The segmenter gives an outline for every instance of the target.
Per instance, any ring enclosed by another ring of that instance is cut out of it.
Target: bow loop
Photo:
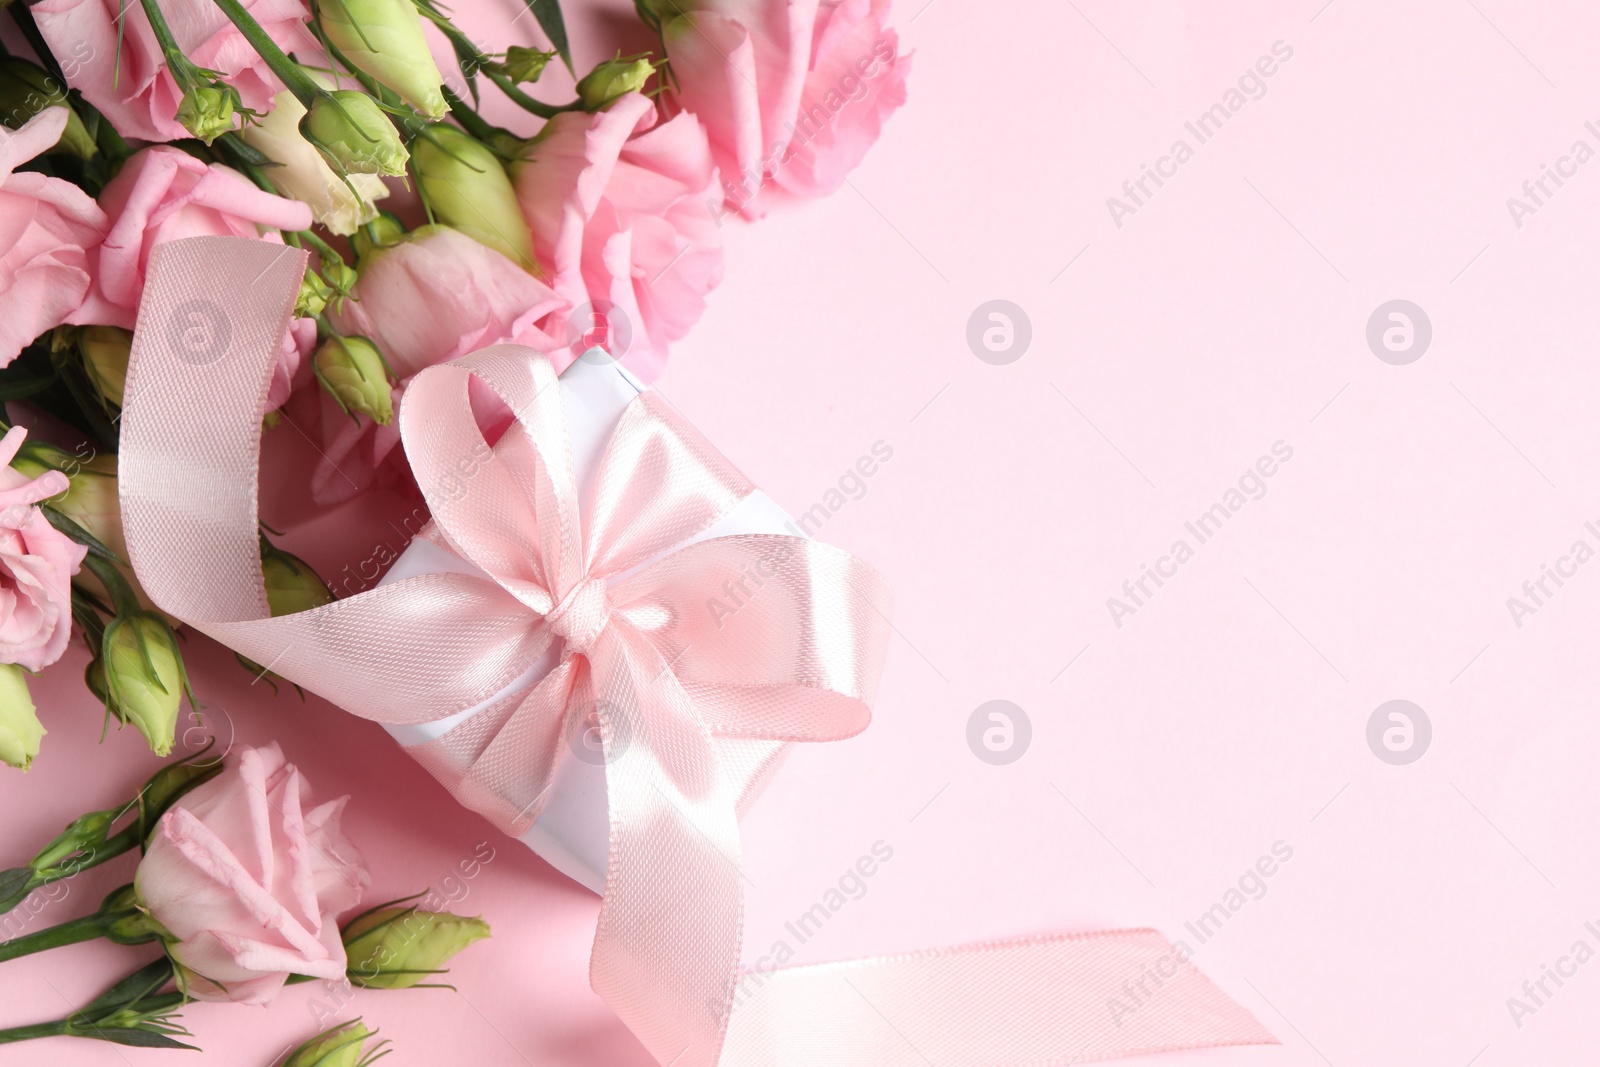
[[[553,611],[558,595],[581,575],[582,539],[569,435],[554,371],[542,353],[519,345],[495,345],[449,363],[425,369],[408,386],[399,414],[400,430],[410,464],[436,523],[451,548],[483,571],[536,614]],[[474,374],[508,406],[517,420],[493,447],[487,443],[473,414],[468,383]]]

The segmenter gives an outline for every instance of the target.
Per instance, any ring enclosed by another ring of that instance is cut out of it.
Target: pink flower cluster
[[[487,344],[514,339],[551,352],[559,367],[591,344],[601,343],[646,381],[661,373],[670,347],[696,323],[723,271],[721,227],[729,214],[759,217],[779,198],[823,195],[836,189],[877,138],[885,118],[903,103],[909,62],[887,22],[889,0],[678,0],[645,4],[658,20],[671,71],[661,103],[631,92],[596,113],[565,112],[549,120],[509,170],[540,268],[538,277],[460,232],[430,226],[366,257],[351,298],[329,312],[339,330],[372,338],[399,377],[398,392],[416,371]],[[0,141],[0,228],[12,236],[0,256],[0,368],[36,337],[59,324],[133,326],[151,250],[164,241],[209,233],[281,240],[277,232],[311,227],[308,204],[263,192],[239,174],[159,143],[136,152],[95,201],[64,180],[16,169],[54,144],[66,120],[63,109],[49,109]],[[110,0],[40,0],[30,10],[72,83],[124,136],[158,142],[188,136],[175,117],[181,97],[141,6]],[[311,495],[328,504],[380,484],[410,481],[392,428],[351,421],[311,379],[308,357],[317,337],[312,321],[298,320],[286,341],[267,400],[320,442]],[[246,107],[266,112],[282,86],[211,0],[167,0],[162,7],[186,55],[236,86]],[[288,49],[310,44],[304,0],[248,0],[245,5],[273,39]]]

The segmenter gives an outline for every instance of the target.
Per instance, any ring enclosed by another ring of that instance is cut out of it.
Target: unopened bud
[[[355,269],[342,261],[322,265],[327,283],[331,286],[335,293],[341,296],[348,294],[358,280],[358,275]]]
[[[124,723],[133,723],[145,737],[154,753],[160,756],[167,756],[172,748],[179,709],[184,690],[181,662],[172,631],[160,617],[144,613],[114,618],[108,625],[103,646],[108,707]]]
[[[314,270],[308,269],[303,275],[294,310],[295,317],[313,317],[321,314],[330,299],[335,295],[332,287]]]
[[[357,256],[358,262],[363,262],[373,251],[396,244],[404,237],[406,230],[404,223],[391,212],[383,211],[374,219],[351,236],[351,242]]]
[[[266,594],[271,615],[275,617],[293,614],[333,602],[334,598],[325,584],[309,565],[297,557],[274,547],[263,545],[262,566]]]
[[[323,151],[344,171],[351,174],[403,175],[409,155],[394,126],[373,98],[358,90],[335,90],[317,98],[301,125],[302,135]]]
[[[271,111],[240,128],[240,138],[276,164],[263,169],[266,178],[282,196],[309,204],[315,221],[338,235],[349,235],[376,214],[375,201],[390,195],[381,178],[375,174],[338,174],[320,152],[304,138],[299,127],[307,108],[287,89],[276,96]]]
[[[230,87],[216,85],[201,85],[192,87],[184,94],[174,117],[193,135],[208,145],[218,136],[235,129],[234,99],[235,93]]]
[[[41,739],[46,732],[39,720],[26,683],[26,671],[16,664],[2,664],[0,668],[0,760],[26,772],[39,751]]]
[[[424,37],[421,16],[411,0],[320,0],[317,9],[319,22],[330,43],[357,69],[396,92],[409,105],[431,118],[440,118],[449,109],[441,90],[443,80]]]
[[[132,333],[119,327],[96,325],[84,327],[78,332],[78,345],[82,356],[86,376],[105,405],[119,408],[123,401],[132,340]]]
[[[378,907],[353,919],[342,930],[347,956],[347,975],[352,983],[369,988],[397,989],[409,988],[442,971],[442,966],[471,943],[491,936],[488,924],[480,918],[425,911],[399,904]]]
[[[507,76],[517,83],[533,83],[537,82],[548,63],[556,56],[555,52],[513,45],[507,48],[502,66]]]
[[[346,410],[367,415],[380,425],[388,425],[393,417],[392,394],[385,366],[376,346],[365,337],[336,337],[326,340],[314,356],[315,365],[322,382]]]
[[[416,140],[414,166],[424,198],[439,221],[496,250],[530,271],[536,269],[530,229],[524,218],[513,187],[499,158],[480,142],[455,127],[440,124],[428,127]]]
[[[577,83],[576,93],[587,111],[601,110],[624,95],[641,90],[654,72],[654,65],[646,54],[627,57],[618,57],[601,63]]]
[[[368,1047],[367,1042],[376,1034],[367,1029],[359,1018],[338,1025],[314,1037],[291,1051],[282,1062],[281,1067],[362,1067],[383,1055],[379,1050],[388,1044],[387,1040],[377,1042]]]

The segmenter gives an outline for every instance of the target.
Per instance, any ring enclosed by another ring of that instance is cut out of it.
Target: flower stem
[[[48,949],[95,939],[105,934],[105,925],[102,915],[96,913],[53,926],[0,943],[0,962]]]
[[[76,850],[61,859],[38,865],[37,859],[33,868],[20,868],[16,871],[25,879],[11,894],[0,899],[0,915],[12,910],[36,889],[70,877],[124,853],[138,846],[141,840],[139,820],[135,819],[131,824],[98,844]],[[4,952],[5,944],[0,944],[0,952]],[[117,812],[119,818],[127,809]]]
[[[308,110],[324,92],[309,75],[290,59],[238,0],[214,0],[219,9],[227,16],[271,70]]]
[[[195,67],[178,44],[156,0],[141,0],[143,9],[151,26],[154,35],[179,89],[186,92],[193,87]]]
[[[457,27],[429,0],[413,0],[420,12],[442,32],[459,54],[466,54],[476,70],[486,75],[506,96],[520,107],[539,117],[548,118],[565,111],[581,110],[581,102],[576,100],[566,105],[559,106],[547,104],[530,96],[517,87],[510,77],[495,69],[490,58],[479,49],[475,42]],[[463,74],[468,73],[463,65]]]
[[[52,1036],[66,1036],[70,1033],[69,1020],[62,1019],[51,1022],[19,1026],[4,1029],[0,1029],[0,1044],[11,1043]]]
[[[449,88],[445,86],[442,91],[453,118],[470,134],[476,139],[487,144],[491,142],[497,133],[502,132],[482,118],[476,111]]]

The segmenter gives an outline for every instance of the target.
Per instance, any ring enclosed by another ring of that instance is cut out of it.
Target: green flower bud
[[[163,620],[153,614],[137,614],[113,618],[106,630],[102,648],[110,710],[124,723],[130,722],[140,730],[156,755],[165,756],[171,752],[184,685],[181,662],[172,631]]]
[[[26,671],[15,664],[0,665],[0,759],[11,766],[27,771],[39,750],[42,736],[47,732],[39,721],[26,682]]]
[[[365,1067],[383,1054],[380,1050],[390,1043],[386,1039],[367,1048],[366,1043],[376,1033],[368,1030],[359,1018],[334,1027],[312,1038],[290,1052],[280,1067]]]
[[[367,338],[357,337],[330,337],[319,349],[314,358],[315,367],[325,386],[346,410],[367,415],[381,425],[389,425],[393,415],[391,388],[383,361],[376,346]]]
[[[334,597],[320,578],[304,561],[295,556],[272,547],[264,546],[262,554],[262,568],[270,611],[273,617],[293,614],[333,602]]]
[[[97,153],[97,146],[69,101],[66,87],[37,65],[16,57],[0,58],[0,113],[6,126],[15,129],[48,107],[57,106],[69,109],[69,117],[62,135],[52,150],[87,160]]]
[[[357,90],[336,90],[318,97],[301,124],[301,133],[347,173],[403,176],[409,155],[395,127],[373,98]]]
[[[235,128],[234,100],[235,94],[230,87],[216,85],[201,85],[190,88],[184,95],[174,116],[189,132],[208,145],[218,136]]]
[[[240,128],[240,138],[276,164],[263,169],[267,179],[282,196],[309,204],[315,221],[338,235],[349,235],[377,214],[374,202],[390,195],[382,178],[375,174],[352,174],[342,177],[330,166],[327,159],[301,135],[300,122],[308,112],[292,92],[282,91],[274,99],[272,110]]]
[[[348,958],[347,974],[351,982],[362,987],[389,989],[409,988],[442,971],[442,966],[468,945],[491,935],[489,925],[480,918],[464,918],[447,913],[429,912],[399,903],[377,907],[351,920],[341,931]]]
[[[328,283],[336,293],[342,296],[348,294],[359,278],[357,270],[341,261],[323,266],[323,273]]]
[[[437,221],[449,226],[498,251],[530,271],[537,269],[528,225],[523,215],[513,187],[500,161],[488,148],[457,128],[441,124],[428,127],[416,140],[414,166],[423,196]]]
[[[576,93],[587,111],[601,110],[625,94],[641,90],[654,72],[654,66],[647,53],[628,57],[618,57],[601,63],[577,83]]]
[[[86,665],[84,675],[85,685],[98,700],[104,705],[109,706],[110,699],[106,681],[104,660],[97,655]]]
[[[320,25],[331,43],[352,66],[396,92],[407,103],[430,118],[440,118],[449,109],[441,90],[443,80],[423,35],[422,19],[411,0],[321,0],[318,6]]]
[[[332,287],[315,270],[309,269],[303,274],[294,310],[295,317],[311,317],[321,314],[330,299],[335,295]]]
[[[537,82],[548,63],[556,56],[557,52],[512,45],[507,48],[502,66],[505,72],[515,83],[533,83]]]
[[[123,400],[132,339],[131,332],[117,327],[96,325],[82,328],[78,333],[78,344],[87,378],[104,404],[110,407],[120,407]]]
[[[399,218],[390,212],[385,211],[379,213],[377,217],[351,236],[351,243],[360,264],[374,251],[397,243],[405,236],[406,228]]]

